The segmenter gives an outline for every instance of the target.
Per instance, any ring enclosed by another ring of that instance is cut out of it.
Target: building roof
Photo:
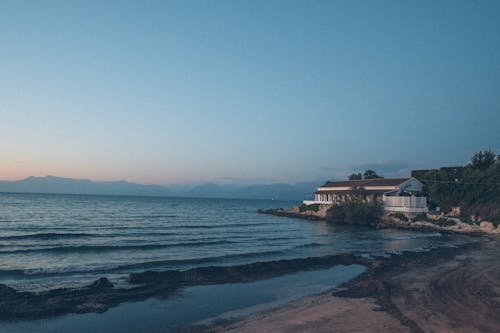
[[[358,190],[323,190],[317,189],[319,190],[314,193],[317,194],[328,194],[347,195],[351,195],[368,194],[383,194],[388,192],[388,190],[362,190],[361,192]]]
[[[355,188],[369,186],[396,186],[401,184],[410,179],[411,178],[377,178],[373,179],[358,180],[338,181],[328,181],[320,187],[350,187]]]

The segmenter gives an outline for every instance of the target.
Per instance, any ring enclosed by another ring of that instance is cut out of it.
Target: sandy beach
[[[376,261],[366,273],[335,291],[305,298],[282,307],[235,320],[231,322],[208,328],[205,332],[241,333],[246,332],[312,332],[316,333],[329,332],[468,332],[500,332],[500,242],[490,238],[478,238],[477,242],[458,249],[441,249],[425,253],[407,254],[386,260]]]

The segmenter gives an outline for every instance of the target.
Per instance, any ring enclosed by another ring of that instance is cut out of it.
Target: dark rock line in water
[[[255,263],[232,266],[211,266],[194,268],[182,271],[177,270],[151,271],[129,274],[129,282],[135,287],[129,288],[114,288],[113,284],[106,278],[99,279],[90,285],[79,288],[62,288],[41,292],[21,292],[0,283],[0,320],[28,320],[73,313],[102,312],[125,301],[140,301],[152,297],[165,298],[173,294],[181,288],[191,286],[217,284],[251,282],[276,277],[301,271],[325,269],[338,265],[348,265],[357,264],[369,266],[371,261],[363,257],[350,254],[334,255],[296,259],[290,259]]]
[[[377,288],[371,283],[363,283],[381,272],[402,269],[410,262],[425,262],[453,255],[475,244],[465,244],[457,248],[438,248],[423,252],[404,251],[400,254],[391,255],[385,258],[367,258],[350,254],[271,261],[231,266],[211,266],[194,268],[182,271],[177,270],[151,271],[129,274],[129,283],[135,287],[129,288],[114,288],[111,282],[105,278],[98,279],[93,284],[80,288],[62,288],[38,293],[17,291],[7,286],[0,284],[0,320],[27,320],[73,313],[102,312],[123,302],[144,300],[152,297],[163,298],[169,297],[181,288],[191,286],[217,284],[251,282],[303,271],[325,269],[338,265],[347,265],[358,264],[367,267],[367,271],[352,281],[344,285],[349,288],[345,295],[359,292],[366,294],[382,292],[383,288]]]

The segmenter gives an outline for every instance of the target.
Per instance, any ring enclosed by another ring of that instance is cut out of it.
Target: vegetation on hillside
[[[341,223],[346,224],[369,225],[375,225],[380,222],[383,212],[383,207],[378,203],[364,202],[363,200],[359,199],[333,205],[327,212],[326,219],[328,223],[337,224]]]
[[[454,206],[460,206],[462,217],[467,220],[471,217],[489,220],[495,223],[500,222],[500,166],[497,155],[490,150],[477,152],[471,159],[471,163],[466,166],[456,167],[448,167],[431,170],[424,170],[414,171],[412,175],[424,183],[424,191],[428,198],[430,205],[435,207],[438,206],[445,211],[449,211]]]
[[[400,212],[395,212],[397,213],[393,213],[389,214],[389,217],[393,217],[398,219],[404,222],[407,222],[409,220],[405,214]]]

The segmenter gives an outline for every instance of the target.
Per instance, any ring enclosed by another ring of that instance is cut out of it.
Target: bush
[[[383,211],[382,206],[378,203],[367,203],[360,200],[352,200],[354,201],[347,202],[332,206],[327,212],[327,217],[326,219],[328,223],[337,224],[346,224],[369,225],[375,225],[380,222]]]
[[[299,206],[299,210],[300,212],[311,211],[318,212],[320,208],[320,204],[316,204],[308,205],[303,204]]]
[[[470,217],[470,215],[462,213],[461,215],[460,213],[460,217],[459,217],[462,222],[472,225],[473,223],[473,222]]]
[[[442,227],[452,226],[456,225],[456,222],[453,220],[445,218],[441,218],[436,221],[434,221],[434,223]]]
[[[421,221],[430,222],[434,222],[434,220],[430,219],[427,217],[427,213],[419,213],[411,220],[414,222]]]
[[[389,216],[397,218],[402,221],[407,222],[408,220],[408,219],[405,214],[398,212],[396,213],[391,213]]]

